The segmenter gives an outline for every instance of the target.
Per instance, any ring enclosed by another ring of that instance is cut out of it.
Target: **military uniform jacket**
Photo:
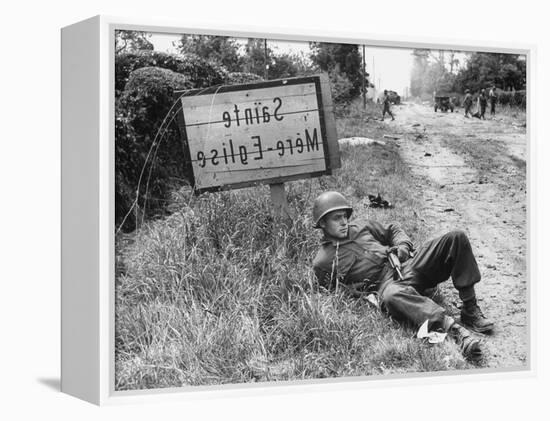
[[[321,247],[313,261],[313,268],[320,285],[326,288],[333,287],[337,278],[340,283],[348,285],[360,283],[365,283],[370,286],[377,285],[388,271],[387,258],[387,250],[393,246],[406,245],[410,251],[414,248],[411,241],[398,224],[391,224],[386,227],[376,221],[367,221],[360,227],[354,224],[350,224],[347,239],[337,241],[323,238]]]

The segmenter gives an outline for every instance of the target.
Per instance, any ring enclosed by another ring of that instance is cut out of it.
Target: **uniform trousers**
[[[495,113],[496,100],[492,99],[490,101],[490,114],[492,115],[496,114]]]
[[[381,284],[378,292],[382,307],[395,319],[410,322],[419,327],[428,319],[428,329],[436,329],[444,326],[445,310],[431,299],[421,294],[427,289],[432,288],[445,281],[451,277],[453,283],[463,301],[475,298],[474,285],[480,281],[481,276],[467,235],[461,231],[452,231],[423,245],[416,252],[413,258],[402,264],[402,272],[404,280],[394,279],[392,271],[388,271]]]
[[[383,118],[385,117],[386,113],[390,115],[393,119],[394,117],[394,116],[390,109],[390,106],[386,104],[384,104],[383,109]]]

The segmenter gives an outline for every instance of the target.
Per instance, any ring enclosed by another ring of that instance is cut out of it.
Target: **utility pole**
[[[376,83],[375,70],[375,59],[373,55],[372,63],[372,67],[373,71],[372,80],[375,85]],[[375,96],[374,98],[378,97],[378,93],[377,95],[378,90],[378,86],[376,84],[375,90]]]
[[[363,45],[363,76],[362,80],[363,100],[363,107],[365,111],[366,109],[366,90],[365,85],[366,75],[366,71],[365,52],[365,45]]]
[[[268,80],[268,64],[267,59],[268,61],[267,52],[267,39],[264,39],[264,79],[267,80]]]

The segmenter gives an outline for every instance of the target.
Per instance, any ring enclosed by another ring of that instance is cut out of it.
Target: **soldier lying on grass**
[[[322,245],[313,262],[314,272],[321,286],[330,289],[341,287],[358,294],[374,292],[378,296],[382,309],[398,320],[409,322],[420,328],[427,320],[429,330],[449,333],[457,343],[466,359],[478,360],[481,356],[481,341],[472,334],[470,330],[481,333],[492,331],[493,324],[485,318],[477,304],[474,286],[481,277],[470,243],[465,233],[461,231],[453,231],[426,243],[413,252],[413,245],[410,239],[396,223],[385,227],[374,221],[368,221],[360,227],[349,222],[353,210],[348,201],[339,192],[325,192],[315,199],[313,210],[314,226],[323,230]],[[444,309],[423,293],[445,281],[451,277],[463,303],[461,311],[461,325],[445,313]],[[395,253],[401,263],[400,278],[396,276],[388,261],[388,253]]]

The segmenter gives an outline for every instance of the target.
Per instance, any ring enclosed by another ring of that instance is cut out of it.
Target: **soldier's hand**
[[[355,298],[359,298],[366,294],[365,283],[361,282],[357,282],[359,283],[355,283],[344,285],[346,284],[341,284],[341,285],[351,296]]]
[[[390,248],[390,252],[396,254],[398,258],[401,263],[405,262],[409,257],[409,250],[407,246],[405,245],[402,245],[398,246],[394,246]]]

